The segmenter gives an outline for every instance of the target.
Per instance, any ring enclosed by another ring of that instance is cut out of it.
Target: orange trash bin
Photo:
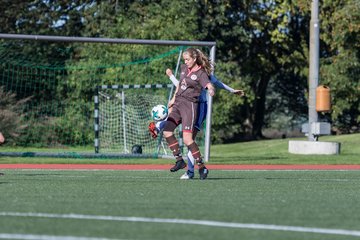
[[[330,87],[323,85],[321,85],[316,88],[316,111],[319,112],[330,112],[331,108]]]

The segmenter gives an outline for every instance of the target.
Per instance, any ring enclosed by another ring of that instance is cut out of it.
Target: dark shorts
[[[172,131],[174,130],[174,126],[177,127],[181,122],[183,132],[193,132],[194,126],[196,122],[197,116],[198,107],[198,103],[192,102],[185,100],[182,100],[175,102],[168,117],[167,122],[172,122],[170,123],[165,124],[164,131]]]

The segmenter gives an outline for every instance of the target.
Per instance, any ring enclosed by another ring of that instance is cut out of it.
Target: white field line
[[[12,239],[31,240],[115,240],[115,239],[101,238],[92,238],[85,237],[65,236],[61,236],[43,235],[23,234],[18,234],[4,233],[0,233],[0,239]],[[117,239],[117,240],[121,240],[119,239]]]
[[[53,218],[74,219],[98,220],[113,221],[135,222],[158,223],[169,223],[182,224],[197,225],[217,227],[249,229],[265,230],[286,231],[295,232],[314,233],[335,235],[360,236],[360,231],[355,230],[335,229],[318,228],[302,227],[295,226],[277,225],[259,224],[247,223],[240,223],[224,222],[204,220],[180,219],[155,218],[135,217],[107,216],[86,215],[78,214],[61,214],[39,213],[32,213],[10,212],[0,212],[0,216],[25,217]]]

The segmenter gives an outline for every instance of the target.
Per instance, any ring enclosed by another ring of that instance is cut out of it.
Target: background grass
[[[85,214],[89,215],[188,219],[243,223],[253,223],[311,227],[333,229],[359,230],[360,216],[360,194],[359,190],[360,180],[360,171],[212,171],[209,179],[202,181],[198,180],[184,181],[179,180],[180,173],[171,173],[167,171],[62,171],[36,170],[2,170],[6,174],[0,177],[0,213],[5,212],[73,214]],[[357,239],[350,236],[265,230],[244,229],[164,223],[149,223],[89,220],[0,216],[0,233],[52,235],[56,236],[101,237],[120,239],[158,240],[179,239],[245,239],[249,240],[256,239],[280,240],[285,239],[332,239],[342,240]]]
[[[320,137],[320,141],[328,141],[341,143],[341,154],[337,155],[300,155],[288,153],[288,141],[294,139],[282,139],[244,142],[231,144],[211,145],[210,159],[209,164],[360,164],[360,134],[352,134],[350,135],[328,136]],[[155,164],[172,163],[174,160],[160,159],[129,159],[125,158],[121,159],[105,159],[67,158],[59,158],[5,157],[0,157],[0,163],[87,163],[130,164]],[[6,152],[19,151],[25,152],[52,151],[52,149],[18,148],[14,148],[9,146],[1,146],[0,151]],[[91,151],[91,146],[87,149],[81,148],[74,148],[64,149],[64,152],[72,152]],[[306,140],[305,138],[295,140]]]

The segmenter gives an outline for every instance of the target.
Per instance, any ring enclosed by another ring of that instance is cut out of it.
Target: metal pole
[[[308,112],[309,117],[308,128],[308,141],[317,141],[317,137],[314,134],[312,130],[312,123],[318,122],[318,114],[316,110],[316,89],[318,85],[319,79],[319,27],[320,29],[318,15],[319,8],[319,4],[318,0],[312,0],[311,7],[310,35],[309,71],[309,77],[308,81],[309,87],[309,96],[308,105],[309,103]]]
[[[95,107],[94,108],[94,129],[95,137],[94,141],[95,153],[99,153],[99,91],[98,87],[96,87],[94,99],[94,103]]]
[[[206,126],[205,143],[205,149],[204,158],[205,162],[208,162],[210,158],[210,154],[211,132],[212,106],[212,102],[213,98],[207,93],[207,100],[208,104],[207,109]],[[215,62],[215,46],[212,46],[210,50],[210,60],[213,62]],[[214,70],[214,68],[212,71],[212,75]]]
[[[184,41],[162,40],[156,40],[130,39],[108,38],[104,38],[82,37],[74,37],[60,36],[40,35],[36,35],[14,34],[4,34],[0,33],[0,39],[15,39],[43,41],[47,41],[70,42],[76,42],[109,43],[135,44],[154,45],[165,45],[188,46],[212,46],[216,45],[216,42],[196,41]]]
[[[127,145],[126,128],[127,130],[126,125],[126,114],[125,93],[123,90],[121,95],[122,101],[122,113],[123,129],[124,146],[124,152],[127,153],[129,152],[127,148]]]
[[[176,67],[175,71],[174,76],[177,76],[178,70],[181,63],[181,59],[183,51],[182,48],[179,52],[179,54]],[[170,102],[171,98],[172,100],[174,88],[178,87],[174,85],[172,85],[168,99],[168,102]]]

